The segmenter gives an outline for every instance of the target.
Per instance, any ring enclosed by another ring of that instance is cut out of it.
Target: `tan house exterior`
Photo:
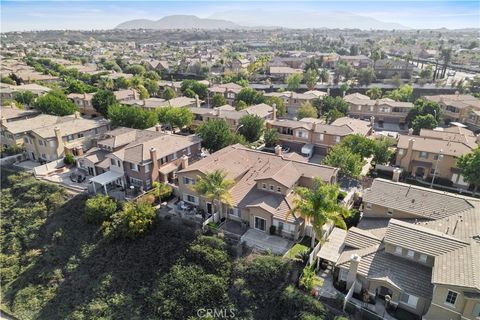
[[[475,141],[477,137],[451,132],[436,132],[432,130],[422,130],[419,136],[409,135],[399,135],[398,140],[396,158],[395,164],[415,176],[424,179],[432,177],[434,173],[438,177],[451,180],[454,185],[468,187],[468,183],[464,181],[456,165],[457,160],[460,156],[471,152],[478,146]]]
[[[211,86],[208,90],[209,92],[209,97],[208,106],[212,106],[212,100],[214,95],[219,94],[223,96],[226,101],[227,105],[235,106],[238,93],[243,89],[243,87],[237,84],[233,83],[228,83],[224,84],[219,84]]]
[[[288,116],[291,117],[296,117],[298,111],[303,104],[308,102],[311,103],[318,98],[323,98],[328,93],[316,90],[311,90],[313,91],[308,91],[304,93],[298,93],[289,91],[281,92],[273,92],[264,94],[265,96],[270,97],[279,97],[284,101]]]
[[[391,298],[391,305],[411,312],[427,320],[476,320],[480,315],[480,282],[478,276],[480,265],[480,200],[463,196],[381,179],[375,179],[371,187],[365,190],[363,199],[364,215],[357,227],[350,228],[340,248],[341,254],[335,262],[335,281],[346,283],[347,290],[355,284],[354,291],[366,290],[373,299],[382,299],[388,294]]]
[[[194,191],[193,186],[204,175],[214,170],[220,170],[225,172],[228,178],[234,180],[235,184],[230,191],[232,198],[231,207],[221,203],[224,218],[228,214],[229,219],[241,222],[252,228],[268,233],[273,233],[287,238],[296,239],[303,233],[304,223],[302,219],[291,214],[294,196],[293,189],[297,186],[310,187],[314,178],[319,176],[324,182],[335,183],[338,172],[337,168],[311,164],[301,160],[296,160],[281,155],[281,148],[276,149],[277,154],[266,153],[246,148],[238,144],[224,148],[178,172],[179,188],[183,201],[203,209],[208,214],[219,213],[220,209],[215,209],[217,205]]]
[[[480,111],[480,100],[471,95],[459,94],[455,94],[451,95],[424,96],[423,98],[429,101],[433,101],[439,104],[443,114],[443,119],[445,123],[454,122],[458,122],[466,124],[470,126],[472,130],[477,130],[480,128],[478,125],[478,119],[476,116]]]

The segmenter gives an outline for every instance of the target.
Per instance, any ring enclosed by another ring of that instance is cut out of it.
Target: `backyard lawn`
[[[311,238],[309,237],[304,237],[301,242],[295,244],[285,255],[285,257],[286,257],[293,260],[298,258],[296,257],[298,253],[308,250],[310,253],[310,244]]]

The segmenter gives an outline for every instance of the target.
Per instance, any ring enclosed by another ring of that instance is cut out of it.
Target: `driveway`
[[[292,247],[293,241],[288,240],[279,236],[271,235],[265,232],[259,230],[253,229],[248,229],[246,233],[241,237],[241,241],[246,243],[246,245],[255,249],[262,251],[270,251],[275,254],[283,255]]]

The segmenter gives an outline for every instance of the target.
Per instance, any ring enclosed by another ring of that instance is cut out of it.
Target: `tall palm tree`
[[[323,183],[321,179],[315,178],[312,188],[298,187],[294,190],[297,196],[294,202],[294,207],[291,212],[291,214],[297,214],[312,224],[314,236],[312,238],[311,246],[314,248],[316,239],[321,240],[323,236],[323,226],[328,223],[333,223],[337,226],[343,229],[346,229],[346,224],[344,219],[350,215],[350,211],[344,206],[338,203],[338,198],[340,191],[337,185]]]
[[[214,203],[218,210],[220,218],[223,214],[223,204],[229,206],[231,205],[232,197],[230,192],[230,188],[235,184],[234,180],[226,178],[226,173],[219,169],[213,171],[206,174],[205,176],[201,177],[193,187],[194,191],[203,196]],[[228,219],[228,214],[226,214],[226,219]]]

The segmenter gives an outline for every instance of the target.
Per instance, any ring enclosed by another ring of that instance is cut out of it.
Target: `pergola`
[[[108,171],[106,172],[89,179],[92,183],[95,194],[97,192],[96,188],[96,184],[103,186],[105,193],[105,195],[108,195],[107,188],[107,184],[108,184],[115,181],[120,178],[124,175],[122,172]]]
[[[321,258],[322,259],[326,260],[333,264],[335,264],[340,256],[342,252],[344,246],[343,246],[347,233],[345,230],[335,227],[317,254],[318,260],[318,264]]]

